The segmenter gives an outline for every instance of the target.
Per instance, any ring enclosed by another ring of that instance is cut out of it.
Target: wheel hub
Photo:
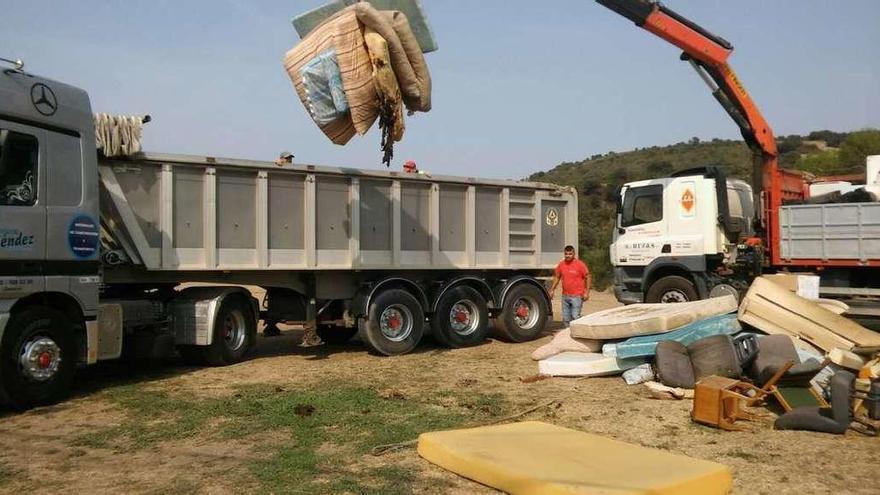
[[[450,310],[449,320],[450,326],[454,332],[460,335],[468,335],[476,331],[479,325],[479,314],[474,303],[468,300],[462,300],[455,303]]]
[[[669,303],[688,302],[688,298],[682,291],[676,290],[670,290],[661,295],[661,303]]]
[[[513,319],[515,324],[522,329],[531,329],[537,322],[539,313],[537,309],[537,302],[528,297],[522,297],[513,304],[514,310]]]
[[[393,305],[386,308],[381,314],[379,320],[380,330],[385,338],[394,342],[399,342],[405,340],[412,332],[414,321],[409,309],[402,305]]]
[[[24,376],[29,379],[35,381],[46,381],[52,378],[58,370],[62,360],[60,347],[51,338],[45,337],[36,337],[22,345],[22,350],[19,361],[20,367]]]
[[[396,330],[400,329],[401,324],[401,320],[399,315],[397,314],[392,314],[388,319],[388,325],[391,329]]]
[[[225,344],[230,350],[235,351],[239,349],[244,343],[247,331],[246,327],[245,318],[241,311],[235,310],[226,315],[224,322],[223,333]]]
[[[51,363],[51,354],[47,352],[41,352],[37,360],[37,364],[41,369],[45,369],[49,367]]]

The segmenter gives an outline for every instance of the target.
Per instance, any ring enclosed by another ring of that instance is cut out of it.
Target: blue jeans
[[[568,327],[570,322],[580,317],[581,315],[581,310],[583,302],[580,296],[576,296],[562,295],[562,318],[564,327]]]

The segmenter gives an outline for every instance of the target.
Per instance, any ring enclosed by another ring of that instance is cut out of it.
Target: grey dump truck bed
[[[577,199],[574,189],[539,183],[440,176],[291,164],[282,168],[266,162],[149,153],[127,160],[100,160],[101,221],[116,247],[105,251],[105,261],[127,261],[152,270],[284,270],[517,269],[553,269],[565,244],[577,244]]]

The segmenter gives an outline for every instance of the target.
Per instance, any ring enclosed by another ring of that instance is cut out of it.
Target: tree
[[[668,176],[674,171],[674,167],[672,163],[667,160],[661,160],[652,162],[648,165],[647,170],[648,174],[653,178],[659,178]]]
[[[582,182],[580,189],[581,194],[586,195],[592,195],[600,193],[601,185],[596,179],[588,178]]]
[[[795,151],[801,146],[802,141],[800,137],[796,136],[788,136],[783,138],[777,139],[777,149],[779,154],[783,154]]]
[[[818,175],[832,175],[841,173],[840,158],[839,159],[840,152],[835,149],[828,149],[828,150],[801,156],[795,165],[795,168],[809,172]]]
[[[629,175],[627,171],[624,167],[619,167],[614,169],[610,175],[610,182],[613,188],[621,185],[629,181]]]
[[[839,160],[842,167],[849,171],[864,171],[866,157],[870,155],[880,154],[880,130],[874,129],[867,129],[849,134],[840,146],[840,153]]]
[[[824,141],[829,147],[839,147],[848,134],[844,133],[839,133],[828,130],[812,131],[807,137],[808,140],[817,141]]]

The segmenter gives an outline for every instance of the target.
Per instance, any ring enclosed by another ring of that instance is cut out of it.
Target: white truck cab
[[[754,251],[742,242],[752,235],[752,220],[754,213],[751,187],[742,180],[727,180],[720,168],[709,167],[681,172],[671,177],[626,183],[620,190],[616,227],[610,249],[610,257],[614,270],[614,284],[616,297],[623,303],[650,302],[678,302],[705,298],[711,295],[739,292],[742,288],[732,273],[752,268]],[[727,184],[720,191],[716,184]]]

